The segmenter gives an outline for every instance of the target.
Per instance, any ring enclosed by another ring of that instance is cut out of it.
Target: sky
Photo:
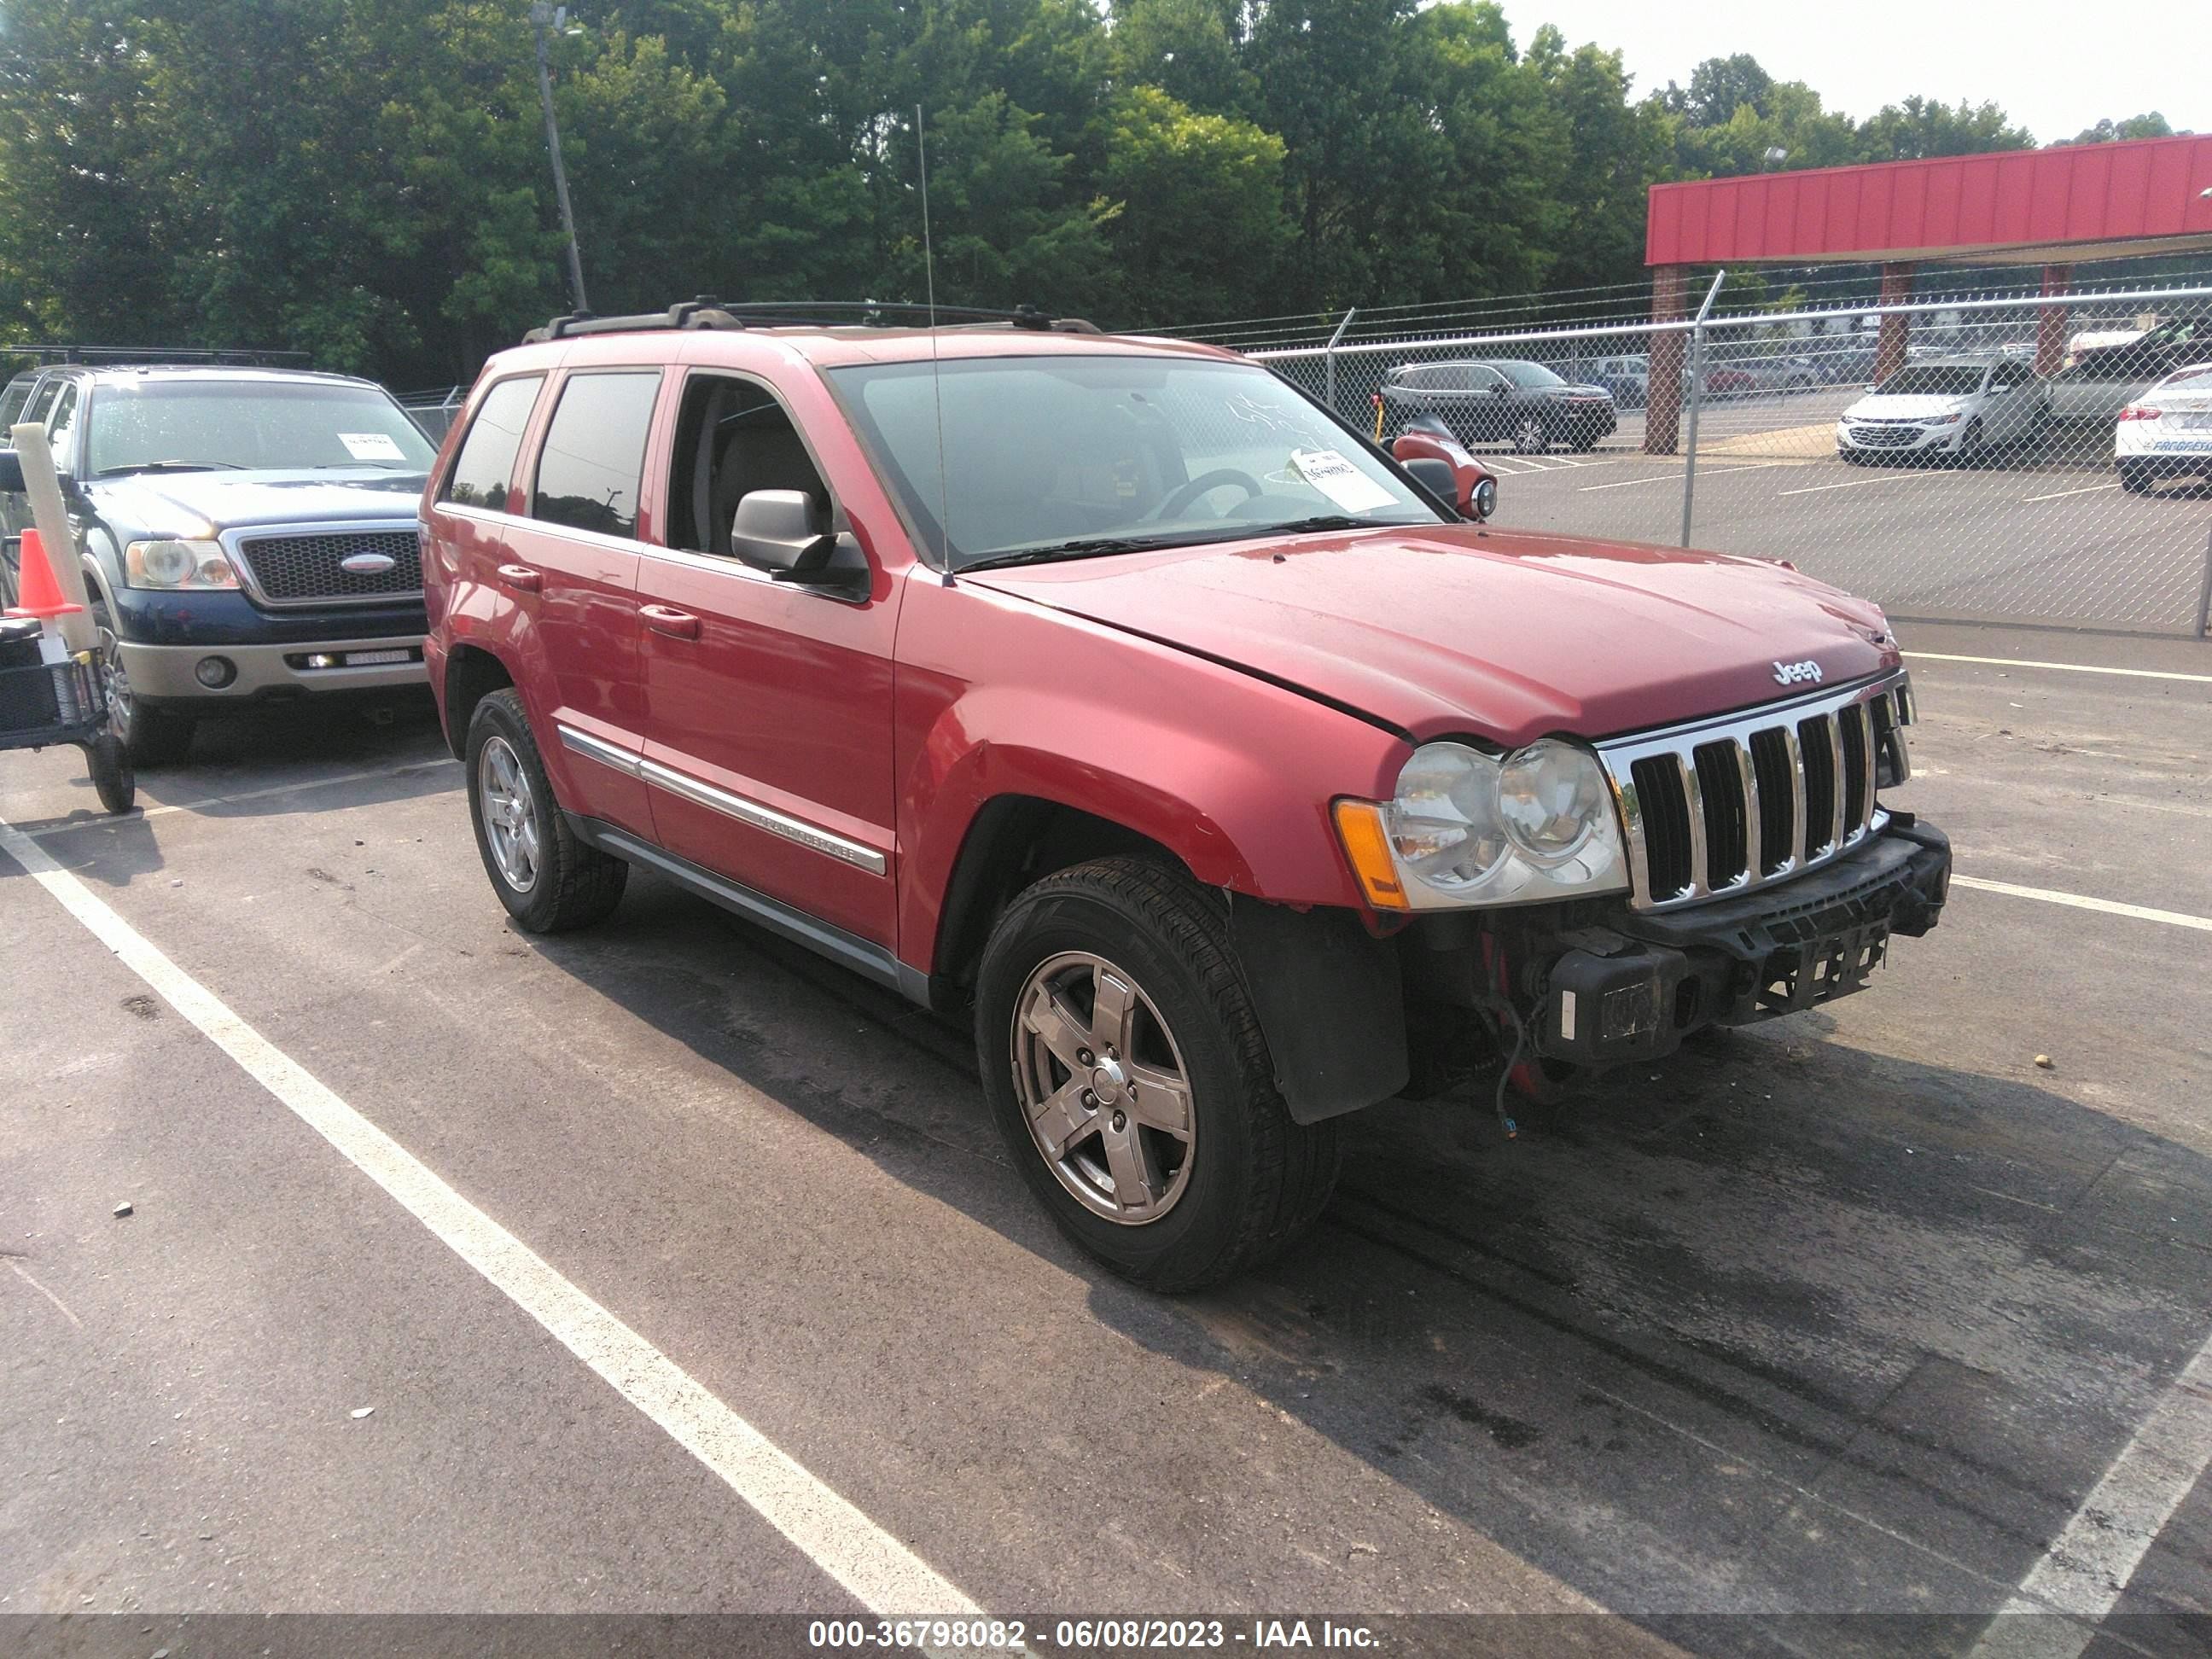
[[[1954,103],[1994,101],[2044,143],[2070,137],[2098,121],[2159,110],[2177,131],[2212,131],[2212,76],[2205,73],[2212,10],[2208,0],[2167,0],[2144,11],[2027,0],[1854,0],[1814,6],[1801,0],[1501,0],[1516,44],[1523,46],[1545,21],[1559,25],[1571,47],[1587,41],[1621,51],[1637,95],[1687,82],[1697,62],[1748,52],[1778,81],[1804,81],[1822,96],[1823,106],[1862,119],[1913,93]]]

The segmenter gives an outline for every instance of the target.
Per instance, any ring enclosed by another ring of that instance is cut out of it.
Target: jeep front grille
[[[241,579],[252,597],[272,607],[388,601],[417,597],[422,587],[418,535],[411,524],[402,527],[238,533],[230,549],[240,562]],[[362,555],[382,555],[392,562],[387,569],[357,574],[343,568],[343,561]]]
[[[1601,744],[1598,750],[1613,785],[1627,832],[1634,909],[1665,910],[1779,881],[1822,865],[1878,833],[1888,820],[1876,804],[1877,781],[1901,781],[1910,774],[1903,729],[1913,720],[1909,678],[1902,671],[1844,690],[1819,693],[1743,714]]]

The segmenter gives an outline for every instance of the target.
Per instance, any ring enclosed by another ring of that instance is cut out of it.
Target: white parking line
[[[2212,675],[2027,659],[2015,659],[1912,651],[1900,653],[1910,659],[1990,665],[2104,674],[2125,677],[2212,684]]]
[[[2212,919],[2054,890],[2034,888],[1954,874],[1951,878],[1951,885],[2170,925],[2212,933]]]
[[[2039,502],[2089,493],[2095,493],[2120,487],[2116,480],[2091,486],[2046,494],[2023,499],[2023,504]]]
[[[1912,472],[1904,472],[1824,485],[1806,487],[1777,493],[1778,498],[1804,494],[1903,482],[1958,477],[1962,475],[1950,472],[1926,471]]]
[[[1619,481],[1598,485],[1578,487],[1578,493],[1660,482],[1680,483],[1683,474],[1680,471],[1667,475],[1660,475],[1638,479]],[[1747,465],[1715,469],[1700,469],[1698,475],[1701,479],[1747,471],[1766,470],[1790,465],[1786,462],[1763,462]]]
[[[2198,1480],[2212,1468],[2212,1340],[2208,1340],[2176,1378],[2076,1511],[2020,1583],[2019,1589],[1984,1632],[1967,1659],[2075,1659],[2095,1638],[2094,1624],[2116,1606],[2144,1557]],[[2054,1611],[2093,1622],[2058,1627],[2047,1616]]]
[[[136,974],[255,1080],[390,1194],[473,1269],[528,1314],[629,1401],[728,1485],[736,1494],[872,1612],[884,1614],[975,1615],[976,1604],[848,1501],[785,1453],[664,1354],[583,1291],[265,1038],[173,963],[29,838],[0,820],[0,847]]]

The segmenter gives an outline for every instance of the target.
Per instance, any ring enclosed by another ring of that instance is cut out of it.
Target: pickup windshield
[[[85,474],[89,477],[114,477],[141,470],[372,468],[426,472],[435,457],[433,448],[406,414],[385,393],[373,387],[327,383],[192,379],[109,381],[97,386],[91,401]]]
[[[949,548],[951,567],[1105,554],[1297,532],[1309,525],[1435,524],[1438,514],[1319,407],[1264,370],[1237,362],[1103,354],[1060,357],[995,357],[921,362],[835,368],[826,373],[931,551]]]

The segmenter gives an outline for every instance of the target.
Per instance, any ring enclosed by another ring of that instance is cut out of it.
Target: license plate
[[[412,660],[412,652],[404,648],[347,653],[344,657],[345,665],[352,668],[406,663]]]
[[[2172,416],[2172,424],[2178,428],[2186,430],[2212,429],[2212,412],[2181,412]]]

